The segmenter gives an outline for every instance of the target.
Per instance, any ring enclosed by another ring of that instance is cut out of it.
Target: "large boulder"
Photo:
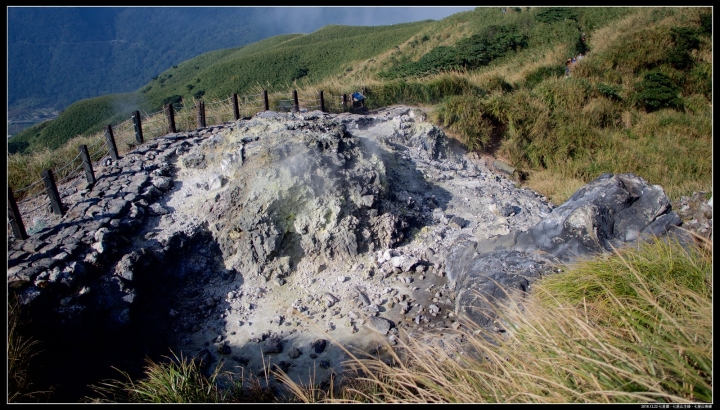
[[[525,232],[515,232],[475,242],[468,237],[460,237],[445,261],[447,274],[457,293],[456,310],[467,315],[479,325],[485,327],[493,326],[496,315],[496,308],[504,303],[508,292],[515,291],[526,292],[533,282],[543,274],[552,272],[551,265],[602,252],[607,252],[642,238],[666,234],[681,223],[679,216],[671,208],[669,200],[660,186],[648,184],[645,180],[632,174],[604,174],[580,189],[563,204],[555,209],[543,220]]]

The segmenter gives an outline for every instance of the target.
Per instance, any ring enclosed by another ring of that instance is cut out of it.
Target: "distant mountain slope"
[[[109,94],[134,91],[173,65],[209,51],[237,47],[253,43],[265,38],[285,33],[309,33],[329,24],[389,24],[412,20],[420,16],[419,11],[409,8],[403,13],[385,11],[377,8],[337,7],[313,8],[257,7],[8,7],[8,107],[49,107],[61,109],[78,100]]]
[[[199,92],[207,93],[206,98],[226,98],[233,93],[244,93],[261,84],[285,90],[294,80],[306,77],[317,81],[339,72],[355,62],[369,60],[406,41],[433,21],[426,21],[383,26],[357,27],[330,25],[310,34],[291,34],[274,36],[243,47],[212,51],[173,66],[155,77],[133,93],[113,93],[74,102],[55,120],[26,129],[8,140],[9,153],[35,151],[44,148],[57,149],[70,139],[78,135],[96,132],[109,123],[118,122],[120,118],[129,118],[130,112],[138,109],[149,112],[159,111],[165,102],[182,98],[190,99]]]

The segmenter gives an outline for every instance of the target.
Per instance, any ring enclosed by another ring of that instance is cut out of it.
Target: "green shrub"
[[[569,19],[576,20],[577,18],[573,10],[568,8],[558,7],[548,7],[550,8],[545,8],[539,12],[536,17],[538,21],[548,24],[551,24],[559,21],[563,21]]]
[[[183,102],[182,96],[180,95],[175,94],[167,97],[162,100],[162,105],[164,106],[168,104],[172,104],[175,108],[181,108],[183,105],[182,100]]]
[[[439,107],[436,114],[439,122],[450,130],[459,134],[461,142],[466,145],[467,149],[471,151],[482,151],[488,147],[494,134],[498,131],[497,122],[484,108],[482,99],[468,95],[458,95],[446,99]]]
[[[700,41],[697,35],[698,33],[696,29],[689,27],[675,27],[670,30],[675,46],[668,50],[668,54],[667,61],[674,67],[679,70],[684,70],[693,66],[693,59],[690,53],[693,50],[699,47]]]
[[[291,77],[291,81],[294,81],[304,77],[308,75],[309,70],[307,68],[303,67],[297,67]]]
[[[480,33],[458,41],[454,47],[446,46],[437,46],[422,56],[418,61],[401,64],[383,72],[381,76],[385,78],[393,78],[424,75],[459,69],[474,69],[488,65],[494,60],[504,56],[510,51],[527,46],[527,37],[517,32],[517,28],[513,26],[488,26]]]
[[[497,75],[490,78],[490,79],[483,83],[484,88],[489,92],[496,91],[507,93],[513,91],[513,86],[506,81],[503,77]]]
[[[469,82],[465,77],[449,74],[444,74],[428,80],[416,80],[410,81],[399,79],[384,82],[376,86],[368,87],[365,94],[367,98],[366,107],[371,108],[378,108],[395,104],[435,104],[450,96],[465,94],[476,96],[483,95],[483,91]]]
[[[599,97],[591,99],[585,104],[582,111],[582,115],[584,118],[591,126],[601,128],[615,127],[622,123],[620,106],[617,104],[610,98]]]
[[[713,35],[712,34],[712,13],[703,13],[700,15],[702,34],[709,36]]]
[[[671,80],[669,76],[658,71],[653,71],[645,74],[644,79],[634,87],[637,93],[635,97],[637,104],[643,107],[649,112],[655,111],[664,108],[681,108],[682,102],[678,95],[680,88]]]
[[[459,41],[455,47],[462,66],[468,69],[478,68],[487,65],[492,61],[503,56],[508,52],[518,50],[518,48],[527,46],[527,39],[525,35],[519,34],[514,26],[490,26],[481,33]]]
[[[583,37],[579,37],[577,41],[575,42],[574,51],[573,55],[585,54],[589,51],[589,47],[588,47],[586,42],[581,38]]]
[[[683,94],[687,94],[700,93],[704,95],[709,99],[712,99],[712,64],[708,62],[698,62],[690,69],[684,77],[684,80],[682,86],[683,90]]]

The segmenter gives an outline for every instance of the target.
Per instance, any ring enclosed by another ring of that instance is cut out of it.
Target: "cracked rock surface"
[[[26,241],[14,241],[9,248],[8,284],[49,330],[67,339],[61,346],[71,346],[79,338],[106,347],[91,352],[100,356],[112,349],[119,355],[168,355],[168,348],[186,357],[201,358],[206,370],[222,361],[225,370],[259,375],[267,363],[306,384],[311,373],[320,385],[341,372],[348,350],[376,353],[404,338],[451,338],[465,315],[481,326],[497,327],[487,301],[500,303],[507,288],[525,292],[556,263],[599,251],[652,234],[665,234],[681,223],[661,189],[631,174],[603,176],[580,190],[559,208],[534,191],[518,188],[513,180],[493,169],[491,160],[467,153],[443,132],[406,106],[395,106],[366,115],[262,112],[253,118],[189,134],[161,137],[103,169],[117,182],[77,193],[77,201],[60,221]],[[76,351],[77,360],[89,360]]]

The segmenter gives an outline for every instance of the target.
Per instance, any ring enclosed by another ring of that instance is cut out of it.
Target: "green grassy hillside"
[[[369,109],[399,103],[429,106],[433,114],[430,118],[471,149],[496,155],[515,165],[531,187],[560,202],[582,184],[605,172],[633,172],[664,188],[671,197],[712,189],[711,131],[712,127],[712,12],[710,8],[649,8],[551,7],[547,8],[509,7],[504,14],[500,8],[479,8],[440,20],[374,27],[329,26],[310,34],[277,36],[243,47],[206,53],[170,68],[136,92],[78,101],[52,122],[41,124],[11,138],[8,152],[27,154],[48,148],[55,149],[74,137],[92,135],[105,125],[127,119],[135,109],[154,114],[168,101],[191,108],[197,98],[210,102],[225,100],[232,94],[255,95],[264,89],[289,96],[292,89],[308,94],[321,90],[336,95],[365,89]],[[565,77],[565,61],[582,53],[586,56],[572,66],[571,76]],[[9,178],[9,183],[23,185],[18,178]]]

